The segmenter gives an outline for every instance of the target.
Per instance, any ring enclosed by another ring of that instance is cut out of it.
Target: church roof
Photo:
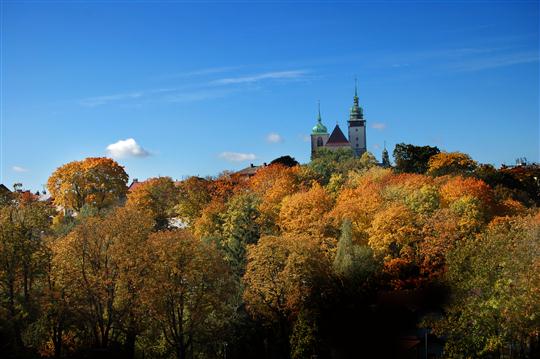
[[[341,130],[339,126],[340,125],[336,125],[329,138],[325,145],[328,146],[328,145],[332,146],[332,145],[336,146],[343,145],[349,145],[349,142]]]

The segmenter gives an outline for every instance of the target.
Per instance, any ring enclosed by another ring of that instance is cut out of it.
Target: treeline
[[[166,177],[153,178],[127,188],[128,176],[120,165],[108,158],[90,158],[61,166],[48,179],[48,189],[54,201],[41,201],[29,192],[6,193],[0,197],[0,350],[3,358],[71,357],[76,358],[297,358],[419,357],[419,332],[430,341],[429,353],[450,358],[477,357],[536,358],[540,353],[540,260],[539,167],[532,165],[498,169],[477,163],[466,154],[441,152],[435,147],[399,144],[394,151],[395,166],[391,166],[386,152],[381,166],[369,152],[355,159],[350,151],[321,151],[308,165],[298,165],[290,158],[283,158],[247,177],[226,173],[216,178],[191,177],[177,183]]]

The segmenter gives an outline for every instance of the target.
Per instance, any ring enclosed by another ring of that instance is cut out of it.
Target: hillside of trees
[[[2,358],[353,358],[423,358],[427,357],[462,358],[538,358],[540,354],[540,168],[537,164],[498,168],[478,163],[466,154],[442,152],[436,147],[398,144],[393,152],[394,166],[385,151],[381,165],[369,152],[355,159],[350,151],[322,151],[308,164],[300,165],[288,156],[260,169],[251,177],[226,173],[214,178],[191,177],[175,183],[169,176],[149,179],[128,190],[128,176],[120,165],[108,158],[89,158],[60,166],[50,177],[47,186],[52,200],[44,201],[29,192],[17,191],[0,195],[0,351]]]

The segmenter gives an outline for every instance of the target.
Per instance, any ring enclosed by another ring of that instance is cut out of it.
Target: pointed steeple
[[[355,75],[355,93],[354,97],[355,103],[358,102],[357,86],[357,78]]]
[[[357,87],[357,79],[355,76],[355,91],[353,99],[353,106],[351,107],[350,116],[350,120],[348,121],[356,121],[363,120],[363,111],[362,109],[359,105],[359,101]]]
[[[323,125],[322,120],[320,108],[320,99],[318,102],[318,108],[317,123],[312,129],[312,134],[327,134],[327,128]]]

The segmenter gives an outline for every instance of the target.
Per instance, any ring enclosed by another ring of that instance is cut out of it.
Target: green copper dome
[[[319,107],[318,114],[317,123],[312,129],[312,134],[328,134],[327,128],[322,124],[322,120],[320,112],[320,104],[319,102]]]
[[[313,127],[312,132],[312,134],[327,134],[327,128],[320,122],[319,122]]]

